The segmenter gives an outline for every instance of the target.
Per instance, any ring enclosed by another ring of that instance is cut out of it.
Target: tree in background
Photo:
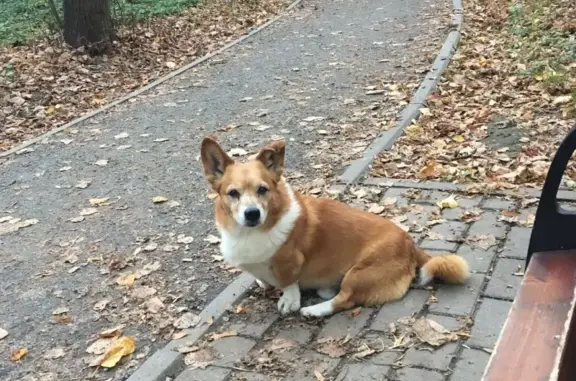
[[[115,31],[110,8],[109,0],[63,0],[64,20],[63,24],[64,36],[65,41],[74,48],[87,47],[91,53],[103,53],[110,45],[115,36]]]

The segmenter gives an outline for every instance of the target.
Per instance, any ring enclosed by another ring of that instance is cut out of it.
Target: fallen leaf
[[[194,238],[190,236],[180,236],[177,238],[177,242],[179,243],[186,244],[191,244],[194,240]]]
[[[172,340],[178,340],[183,338],[187,336],[188,334],[188,332],[186,331],[177,331],[179,332],[175,332],[172,336]]]
[[[459,339],[457,334],[446,329],[434,320],[425,317],[421,317],[416,320],[412,326],[412,328],[415,334],[420,341],[434,347],[438,347],[448,342],[456,341]]]
[[[57,308],[51,313],[54,315],[60,315],[65,314],[69,312],[69,308],[62,306]]]
[[[316,381],[324,381],[326,380],[324,376],[323,377],[322,373],[317,370],[314,370],[314,376],[316,377]]]
[[[89,199],[90,204],[93,206],[100,206],[106,203],[109,199],[108,197],[104,198],[93,198]]]
[[[81,180],[74,186],[77,188],[82,189],[86,189],[91,183],[91,181],[89,180]]]
[[[467,238],[467,242],[473,246],[481,248],[484,250],[486,250],[495,245],[496,245],[496,238],[491,234],[473,234]]]
[[[145,305],[148,311],[155,314],[156,313],[160,312],[161,310],[165,308],[165,306],[163,302],[157,297],[154,297],[145,302]]]
[[[227,331],[224,331],[219,333],[215,332],[208,336],[209,340],[217,340],[228,337],[237,336],[238,334],[239,333],[235,330],[231,330]]]
[[[447,208],[455,208],[458,206],[458,202],[455,200],[454,195],[451,195],[445,199],[438,202],[437,201],[437,205],[442,209]]]
[[[87,216],[92,215],[98,212],[98,209],[94,208],[85,208],[81,210],[80,213],[81,216]]]
[[[105,309],[109,302],[110,301],[105,299],[96,303],[93,307],[94,310],[97,311],[102,311]]]
[[[168,198],[167,198],[163,196],[156,196],[151,200],[156,204],[163,203],[168,201]]]
[[[383,212],[385,209],[385,207],[381,205],[375,204],[372,204],[368,210],[368,212],[375,214],[379,214]]]
[[[382,204],[386,206],[390,206],[396,204],[397,202],[397,198],[395,197],[386,197],[382,200]]]
[[[240,304],[238,305],[237,305],[234,311],[235,314],[246,314],[249,310],[249,308],[245,305]]]
[[[288,349],[293,348],[298,346],[297,342],[293,340],[281,338],[276,338],[274,339],[273,339],[271,344],[268,348],[269,350],[273,352],[280,353]]]
[[[212,363],[215,357],[214,349],[210,348],[205,348],[194,352],[189,353],[185,356],[184,361],[186,365],[193,369],[199,368],[200,369],[204,369]]]
[[[338,358],[344,356],[346,353],[346,351],[341,344],[338,343],[335,339],[331,338],[325,338],[320,345],[316,347],[316,351],[320,353],[325,354],[332,358]]]
[[[132,286],[136,279],[136,275],[131,273],[126,273],[128,274],[123,274],[115,281],[121,286],[128,286],[128,287]]]
[[[106,159],[103,159],[96,161],[94,164],[101,167],[107,166],[108,162],[108,160]]]
[[[63,315],[54,315],[52,318],[53,323],[58,324],[68,324],[72,322],[73,320],[74,319],[70,316],[66,314],[61,314]]]
[[[148,244],[143,248],[143,250],[148,252],[156,250],[158,246],[158,244],[154,242],[152,242]]]
[[[211,244],[216,244],[220,243],[220,238],[219,238],[215,236],[210,234],[203,240]]]
[[[11,361],[15,362],[20,360],[28,354],[28,349],[26,348],[22,348],[16,350],[11,353],[10,358]]]
[[[1,340],[8,336],[8,334],[9,334],[7,330],[0,328],[0,340]]]
[[[241,148],[232,148],[228,153],[229,156],[244,156],[248,154],[249,153],[245,150]]]
[[[103,357],[100,361],[99,365],[106,368],[111,368],[117,365],[121,358],[127,356],[131,354],[135,351],[135,338],[128,336],[123,336],[116,341],[106,352]]]
[[[201,320],[199,316],[190,312],[186,312],[188,313],[184,313],[181,317],[174,321],[173,326],[178,329],[186,329],[191,328],[196,326],[200,321]]]
[[[129,137],[129,134],[127,132],[123,132],[121,133],[116,135],[113,137],[117,140],[119,139],[123,139]]]
[[[112,328],[104,330],[98,333],[98,337],[101,338],[114,338],[119,337],[122,335],[123,331],[123,326],[117,326]]]
[[[12,218],[3,223],[0,223],[0,236],[3,235],[15,232],[21,229],[37,224],[39,221],[36,219],[31,219],[22,221],[18,218]]]
[[[78,217],[73,217],[69,219],[70,222],[77,223],[81,222],[85,220],[85,217],[83,216],[76,216]]]

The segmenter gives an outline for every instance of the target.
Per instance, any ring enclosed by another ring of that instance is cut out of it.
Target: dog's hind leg
[[[410,266],[408,261],[393,265],[375,261],[370,257],[354,265],[346,274],[341,284],[340,292],[333,298],[321,303],[300,309],[301,314],[305,316],[322,317],[357,306],[366,306],[377,305],[400,299],[405,295],[409,288],[415,275],[415,268]]]

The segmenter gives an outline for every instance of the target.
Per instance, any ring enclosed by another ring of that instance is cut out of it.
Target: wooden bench
[[[544,185],[536,215],[527,255],[525,274],[502,331],[481,381],[576,381],[576,213],[568,211],[560,206],[557,201],[557,195],[563,174],[570,159],[576,148],[576,127],[568,135],[561,144],[553,160]]]

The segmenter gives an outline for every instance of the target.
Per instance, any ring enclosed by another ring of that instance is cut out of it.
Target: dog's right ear
[[[234,160],[230,158],[217,142],[212,137],[207,137],[202,141],[201,148],[201,157],[204,170],[205,178],[215,191],[218,191],[219,185],[227,166],[233,164]]]

